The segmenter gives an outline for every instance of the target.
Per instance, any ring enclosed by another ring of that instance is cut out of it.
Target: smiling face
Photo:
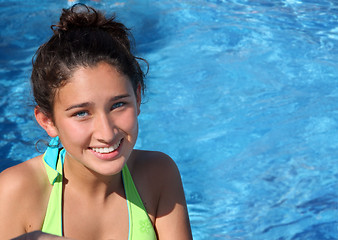
[[[55,95],[54,108],[52,125],[51,130],[47,131],[50,136],[58,135],[67,153],[66,160],[91,170],[102,175],[113,175],[120,172],[130,155],[135,144],[138,132],[138,126],[137,117],[139,113],[140,101],[140,90],[136,97],[130,81],[126,76],[120,73],[112,66],[103,62],[99,62],[95,67],[78,68],[74,73],[65,86],[61,87]]]

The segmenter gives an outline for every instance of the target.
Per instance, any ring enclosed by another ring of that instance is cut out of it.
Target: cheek
[[[118,124],[122,130],[123,129],[125,132],[129,132],[135,134],[135,131],[137,134],[138,128],[138,124],[137,115],[135,111],[127,111],[129,112],[125,112],[119,119],[119,124]]]
[[[82,142],[87,138],[88,132],[88,126],[84,125],[86,124],[77,123],[73,121],[67,121],[60,125],[59,126],[59,134],[64,140],[75,143],[78,142]]]

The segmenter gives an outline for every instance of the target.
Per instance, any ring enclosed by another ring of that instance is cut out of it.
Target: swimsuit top
[[[53,138],[43,157],[44,163],[49,181],[53,186],[50,196],[46,213],[42,228],[43,232],[61,236],[63,236],[62,217],[62,191],[63,187],[62,183],[63,177],[63,168],[64,158],[66,151],[57,147],[58,143],[58,138]],[[129,234],[128,240],[157,240],[156,235],[150,219],[135,186],[126,163],[122,171],[122,178],[126,196],[129,218]]]

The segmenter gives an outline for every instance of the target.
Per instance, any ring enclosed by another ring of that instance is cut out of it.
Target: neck
[[[101,199],[103,201],[110,196],[116,194],[123,196],[124,195],[124,191],[122,179],[121,172],[117,174],[109,176],[105,176],[97,173],[83,165],[75,160],[66,158],[64,164],[64,174],[63,172],[65,188],[71,189],[73,191],[78,191],[78,194],[85,195],[89,198]]]

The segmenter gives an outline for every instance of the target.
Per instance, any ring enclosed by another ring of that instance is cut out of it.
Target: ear
[[[56,128],[52,119],[44,114],[41,110],[40,107],[36,106],[34,110],[35,117],[40,126],[46,131],[49,136],[53,138],[59,135],[58,134],[57,128]]]
[[[137,88],[136,94],[137,108],[137,115],[141,114],[140,113],[141,98],[142,92],[141,94],[142,90],[140,83]]]

